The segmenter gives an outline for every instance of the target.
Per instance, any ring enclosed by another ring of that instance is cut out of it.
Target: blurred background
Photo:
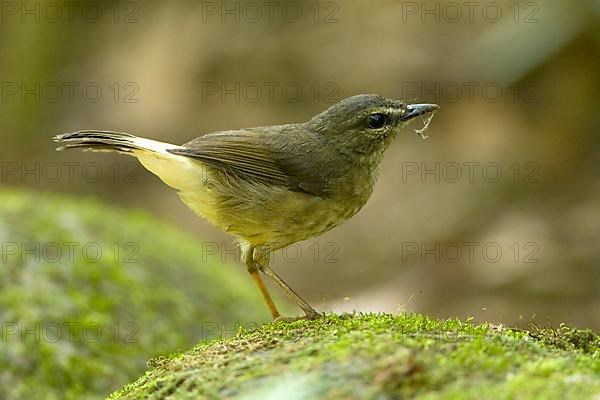
[[[412,102],[433,102],[441,105],[423,140],[413,130],[422,127],[417,121],[396,138],[382,164],[379,182],[370,201],[352,220],[316,239],[297,244],[273,256],[273,267],[290,285],[322,311],[415,311],[438,317],[467,317],[514,326],[526,326],[531,319],[540,325],[565,323],[600,330],[600,113],[600,1],[511,1],[293,1],[285,2],[190,1],[168,2],[2,2],[0,30],[0,175],[2,188],[32,192],[42,204],[49,193],[76,198],[94,198],[103,204],[127,210],[142,210],[198,240],[198,258],[208,251],[230,270],[245,274],[230,237],[193,215],[172,190],[125,155],[54,151],[53,134],[80,129],[111,129],[178,144],[212,131],[304,121],[342,98],[361,93],[375,93]],[[203,281],[193,285],[202,292]]]

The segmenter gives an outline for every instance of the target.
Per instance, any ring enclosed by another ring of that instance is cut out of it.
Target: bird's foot
[[[287,322],[292,322],[300,320],[314,320],[322,317],[325,315],[318,313],[312,313],[310,314],[306,314],[303,316],[295,317],[291,317],[279,316],[274,319],[273,322],[278,322],[282,321]]]

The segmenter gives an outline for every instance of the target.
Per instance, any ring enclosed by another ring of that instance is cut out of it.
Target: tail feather
[[[168,185],[179,190],[198,187],[203,181],[204,167],[194,159],[184,156],[171,153],[169,150],[182,149],[180,146],[135,136],[127,133],[110,131],[90,130],[84,130],[75,132],[57,135],[52,139],[62,145],[57,150],[63,150],[73,148],[95,151],[114,151],[131,155],[136,157],[144,167],[156,175]]]
[[[67,149],[74,148],[81,148],[85,150],[100,151],[116,151],[124,153],[130,153],[135,149],[143,149],[136,142],[137,137],[128,133],[109,131],[87,130],[61,134],[53,137],[54,141],[63,144],[56,149],[60,151]]]

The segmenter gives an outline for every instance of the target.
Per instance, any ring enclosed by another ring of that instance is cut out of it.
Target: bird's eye
[[[387,116],[385,114],[379,113],[374,113],[368,116],[368,127],[372,129],[378,129],[382,127],[386,124],[387,120]]]

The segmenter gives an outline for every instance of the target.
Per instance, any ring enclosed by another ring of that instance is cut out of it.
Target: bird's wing
[[[255,181],[269,185],[282,186],[294,191],[320,196],[324,195],[327,189],[327,180],[319,170],[319,166],[307,165],[307,159],[300,148],[292,143],[296,137],[280,132],[273,132],[257,129],[249,129],[214,133],[205,135],[191,141],[176,149],[169,149],[170,153],[191,157],[222,171],[246,179]],[[274,135],[285,135],[287,140],[275,140]]]

